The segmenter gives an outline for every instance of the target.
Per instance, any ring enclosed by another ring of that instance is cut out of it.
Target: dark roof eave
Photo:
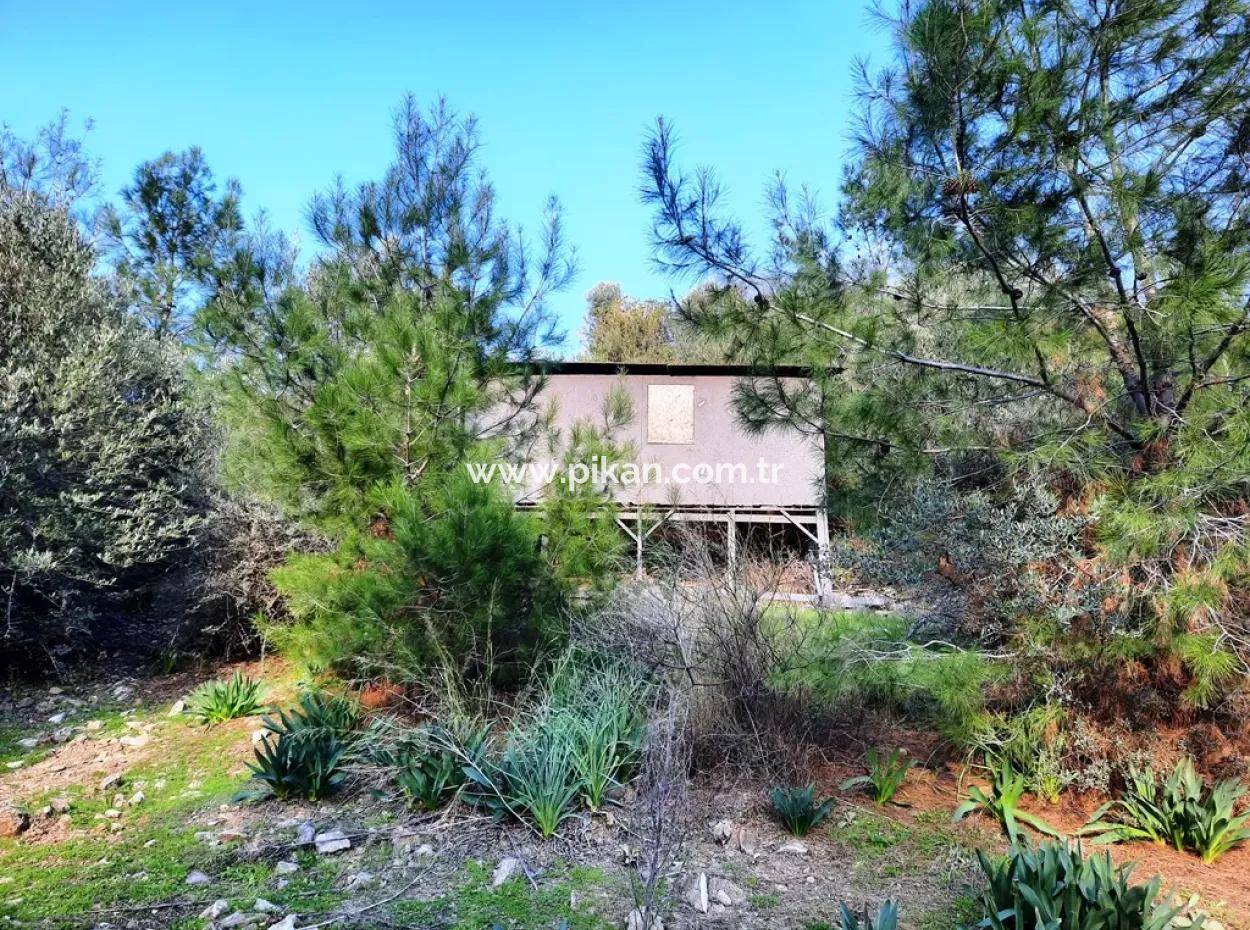
[[[779,377],[810,378],[812,370],[809,366],[793,365],[759,366],[732,364],[686,364],[611,362],[595,362],[544,360],[525,363],[519,363],[517,367],[523,371],[548,375],[579,374],[606,374],[689,376]]]

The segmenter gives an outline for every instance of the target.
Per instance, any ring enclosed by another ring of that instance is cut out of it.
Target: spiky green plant
[[[881,905],[876,914],[871,914],[866,903],[862,911],[851,910],[844,901],[839,904],[837,930],[898,930],[899,912],[897,904],[891,899],[886,899]]]
[[[986,759],[986,767],[994,772],[992,784],[987,788],[976,786],[969,788],[969,799],[957,807],[953,815],[953,821],[958,822],[974,812],[983,813],[995,820],[1013,845],[1019,842],[1023,835],[1020,824],[1024,824],[1047,836],[1060,837],[1059,833],[1042,818],[1019,809],[1019,803],[1026,790],[1027,780],[1012,767],[1004,757],[995,767],[991,759]]]
[[[982,897],[987,916],[977,927],[999,930],[1165,930],[1181,908],[1170,901],[1158,902],[1161,882],[1157,876],[1144,885],[1130,882],[1132,864],[1116,867],[1107,853],[1084,859],[1079,845],[1071,846],[1064,842],[1045,842],[1034,848],[1027,841],[1012,846],[1007,858],[994,861],[979,849],[976,855],[989,884]]]
[[[1183,851],[1194,851],[1208,864],[1250,837],[1250,812],[1237,814],[1237,802],[1246,794],[1247,788],[1237,779],[1225,779],[1208,789],[1194,768],[1192,759],[1186,757],[1177,763],[1170,775],[1161,784],[1152,770],[1130,770],[1128,782],[1121,797],[1100,807],[1081,831],[1099,843],[1133,840],[1147,840]]]
[[[412,804],[424,810],[435,810],[451,798],[466,781],[465,766],[478,757],[489,736],[489,730],[484,727],[474,730],[463,739],[459,739],[446,726],[421,727],[412,737],[401,741],[395,760],[395,780]]]
[[[817,802],[814,782],[802,788],[795,787],[777,786],[773,788],[770,797],[772,808],[788,832],[797,837],[804,837],[813,828],[826,818],[832,809],[835,800],[830,798]]]
[[[248,764],[253,780],[259,784],[259,795],[283,799],[293,797],[317,800],[335,791],[346,778],[342,765],[351,750],[359,711],[353,703],[339,696],[310,692],[301,695],[295,708],[266,716],[262,724],[267,734],[255,751],[255,761]]]
[[[841,790],[847,790],[858,787],[868,787],[875,803],[880,806],[893,802],[894,796],[903,783],[913,762],[899,749],[895,749],[887,756],[882,756],[877,747],[868,749],[867,757],[868,773],[845,780],[841,785]]]
[[[204,682],[187,699],[187,713],[206,726],[237,718],[255,715],[261,711],[262,705],[260,698],[262,683],[243,674],[240,670],[236,670],[230,679]]]

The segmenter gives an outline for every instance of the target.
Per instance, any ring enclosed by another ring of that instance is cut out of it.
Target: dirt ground
[[[0,839],[0,918],[7,926],[204,929],[214,920],[199,913],[219,899],[248,926],[278,925],[278,914],[295,917],[288,930],[314,926],[444,928],[466,930],[478,926],[553,928],[566,918],[572,930],[623,926],[633,903],[631,880],[639,840],[627,795],[621,807],[568,820],[555,840],[541,841],[522,825],[501,825],[460,804],[433,814],[413,814],[385,787],[359,785],[327,803],[242,803],[233,798],[246,782],[258,718],[236,720],[206,730],[168,713],[170,707],[210,674],[204,672],[0,691],[0,764],[19,754],[21,766],[0,769],[0,803],[20,806],[30,812],[29,826],[17,839]],[[672,900],[666,928],[810,928],[835,921],[838,904],[875,907],[888,897],[899,902],[904,928],[947,930],[977,919],[970,903],[978,884],[975,847],[1005,848],[991,825],[977,819],[951,824],[963,773],[949,765],[913,769],[898,798],[905,806],[875,807],[863,796],[838,792],[842,780],[863,770],[852,764],[827,764],[816,773],[819,790],[838,799],[830,819],[797,844],[771,819],[766,800],[768,785],[743,781],[694,785],[684,812],[685,844],[668,880]],[[1135,861],[1140,881],[1159,873],[1168,888],[1229,927],[1250,929],[1250,847],[1235,849],[1210,866],[1190,855],[1141,843],[1109,847],[1116,861]],[[1031,807],[1065,832],[1077,830],[1097,803],[1095,798],[1066,797],[1060,805]],[[331,855],[318,854],[301,831],[342,830],[351,848]],[[115,809],[109,778],[120,778],[121,794],[148,793],[144,802]],[[267,681],[281,681],[288,670],[273,662],[246,668]],[[279,908],[270,915],[246,912],[259,897]],[[19,753],[17,739],[38,733],[38,749]],[[73,804],[69,813],[47,808],[62,795]],[[69,727],[58,743],[46,739],[57,727]],[[923,746],[923,733],[899,738]],[[200,870],[206,884],[186,884]]]

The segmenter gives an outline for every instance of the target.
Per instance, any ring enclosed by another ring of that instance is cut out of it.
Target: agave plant
[[[992,784],[988,789],[975,786],[969,789],[969,799],[957,807],[952,820],[958,822],[974,812],[984,813],[998,822],[1005,835],[1013,845],[1019,842],[1023,835],[1020,824],[1024,824],[1047,836],[1060,837],[1059,833],[1039,816],[1020,810],[1018,804],[1025,792],[1027,784],[1026,778],[1015,770],[1005,758],[1001,759],[995,769],[991,760],[987,758],[985,766],[994,772]]]
[[[1246,793],[1246,787],[1236,779],[1225,779],[1208,790],[1188,757],[1178,763],[1166,780],[1160,783],[1152,770],[1130,769],[1128,783],[1121,797],[1099,808],[1080,832],[1099,843],[1144,840],[1198,853],[1204,862],[1210,862],[1250,837],[1250,812],[1237,814],[1237,803]]]
[[[435,810],[451,798],[468,780],[464,767],[477,758],[489,735],[489,730],[483,727],[473,731],[464,739],[457,739],[450,729],[439,726],[420,728],[413,737],[402,741],[396,755],[395,763],[395,780],[414,805],[425,810]]]
[[[262,705],[260,698],[262,683],[247,676],[237,669],[230,679],[205,682],[187,698],[187,713],[206,725],[218,723],[237,718],[255,715],[261,711]]]
[[[1165,930],[1182,908],[1168,900],[1159,902],[1160,880],[1157,876],[1144,885],[1131,883],[1132,864],[1116,867],[1107,853],[1085,859],[1080,848],[1063,842],[1047,842],[1031,848],[1027,838],[1012,847],[1006,859],[992,861],[982,850],[976,850],[980,866],[989,883],[982,900],[988,916],[976,927],[994,930],[1052,930],[1056,928],[1076,928],[1086,930]],[[1192,926],[1201,927],[1199,917]]]
[[[901,749],[895,749],[887,756],[883,757],[877,748],[869,748],[867,755],[868,773],[848,779],[840,785],[842,791],[857,787],[869,787],[874,801],[878,806],[893,802],[894,796],[903,783],[912,764]]]
[[[892,899],[885,899],[875,915],[870,913],[866,904],[862,912],[851,910],[844,902],[839,905],[837,930],[898,930],[899,914],[897,905]]]
[[[804,837],[813,828],[826,818],[832,809],[834,801],[831,797],[817,803],[814,782],[802,788],[778,786],[773,788],[770,797],[773,809],[789,833],[797,837]]]
[[[255,751],[255,760],[248,764],[252,777],[260,786],[260,794],[280,798],[299,797],[315,801],[339,788],[346,776],[342,768],[354,741],[358,712],[352,703],[341,697],[313,692],[302,695],[295,708],[278,712],[263,719],[265,737]]]

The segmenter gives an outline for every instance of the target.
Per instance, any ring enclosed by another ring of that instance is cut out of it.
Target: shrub
[[[1045,835],[1058,837],[1058,832],[1038,816],[1019,810],[1018,805],[1027,788],[1027,781],[1004,758],[996,764],[987,757],[985,766],[994,773],[992,785],[987,789],[975,786],[969,789],[969,800],[958,806],[952,818],[957,822],[974,812],[984,813],[998,822],[1002,830],[1012,844],[1019,842],[1023,835],[1019,825],[1023,823]]]
[[[188,546],[199,523],[199,501],[204,475],[202,420],[189,402],[180,355],[130,318],[110,287],[92,275],[96,255],[64,205],[55,205],[22,182],[25,172],[63,168],[53,155],[48,164],[0,128],[0,450],[0,593],[3,597],[4,630],[0,650],[26,655],[34,662],[56,661],[102,630],[97,621],[104,616],[116,624],[121,597],[145,591],[173,562],[174,554]]]
[[[358,719],[357,707],[342,697],[312,692],[301,696],[296,707],[290,711],[279,710],[276,716],[266,716],[262,722],[267,734],[255,752],[256,760],[248,764],[254,780],[260,783],[259,795],[284,799],[293,797],[316,801],[335,791],[347,777],[342,767],[354,741],[354,732]]]
[[[256,714],[261,710],[260,694],[261,682],[247,677],[237,669],[229,680],[216,680],[204,683],[191,694],[187,702],[188,714],[207,725]]]
[[[813,828],[826,818],[832,809],[834,801],[831,797],[817,803],[814,782],[802,788],[778,786],[773,788],[770,797],[772,808],[788,832],[797,837],[804,837]]]
[[[1171,845],[1179,851],[1194,851],[1209,863],[1250,837],[1250,813],[1236,814],[1237,803],[1246,793],[1246,787],[1236,779],[1225,779],[1208,790],[1196,772],[1191,759],[1185,758],[1178,763],[1166,780],[1160,783],[1152,770],[1132,769],[1123,796],[1097,810],[1081,833],[1094,836],[1096,842],[1116,842],[1139,839],[1149,840],[1161,845]]]
[[[979,926],[1002,930],[1048,930],[1059,926],[1071,930],[1165,930],[1181,908],[1168,902],[1157,904],[1161,882],[1157,876],[1145,885],[1129,883],[1132,865],[1114,866],[1108,853],[1083,859],[1080,847],[1052,841],[1032,849],[1027,842],[1012,847],[1006,859],[993,863],[982,850],[977,850],[978,861],[989,883],[982,899],[987,915]]]
[[[848,779],[841,784],[841,790],[865,786],[870,787],[874,802],[879,805],[890,803],[898,789],[903,783],[912,763],[900,749],[894,749],[888,756],[882,757],[878,749],[874,747],[867,752],[868,774]]]
[[[468,475],[459,472],[440,481],[432,480],[415,489],[392,487],[378,495],[379,522],[368,532],[351,534],[334,553],[296,555],[272,574],[276,587],[287,598],[292,622],[266,624],[265,631],[279,649],[312,670],[329,669],[347,674],[422,677],[438,660],[462,670],[509,672],[522,667],[560,635],[558,587],[540,553],[537,521],[519,512],[492,485],[472,483]]]

